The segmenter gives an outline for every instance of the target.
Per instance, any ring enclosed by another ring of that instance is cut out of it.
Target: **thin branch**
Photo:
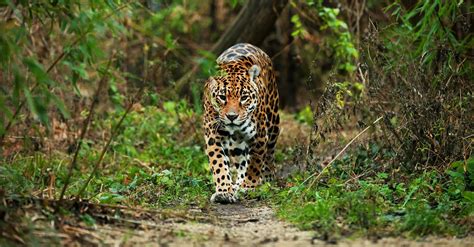
[[[143,93],[148,76],[148,70],[146,65],[145,67],[142,84],[141,84],[140,88],[129,103],[128,107],[116,125],[111,131],[111,133],[107,141],[102,150],[98,160],[95,165],[91,173],[86,181],[76,196],[75,200],[78,201],[86,189],[88,185],[97,172],[102,163],[103,160],[113,138],[117,135],[118,131],[124,120],[131,110],[134,104],[140,100]],[[146,55],[144,58],[144,64],[147,64],[148,57]]]
[[[330,167],[333,162],[337,160],[342,153],[344,153],[347,148],[359,137],[374,125],[384,117],[382,116],[377,119],[369,126],[367,127],[359,133],[352,139],[346,145],[328,164],[324,167],[322,171],[318,173],[314,173],[304,180],[300,185],[300,186],[306,183],[307,181],[315,176],[316,176],[308,187],[308,189],[312,187],[314,184],[326,170]]]
[[[84,121],[83,126],[81,132],[75,152],[74,156],[70,164],[67,177],[61,192],[59,199],[58,207],[59,207],[69,184],[72,173],[76,166],[78,154],[82,144],[84,138],[91,121],[94,111],[98,101],[99,96],[105,84],[106,78],[107,73],[108,73],[111,62],[114,55],[109,58],[106,69],[101,78],[97,89],[92,102],[90,106],[87,118]]]
[[[84,184],[76,196],[76,200],[78,200],[85,190],[90,182],[97,172],[98,168],[101,167],[102,162],[108,149],[110,144],[113,139],[117,134],[120,127],[126,117],[131,110],[133,106],[141,97],[144,88],[143,85],[133,98],[131,102],[129,104],[126,110],[116,125],[112,130],[110,135],[106,143],[101,152],[99,159],[96,163],[93,169],[93,170]]]
[[[294,43],[296,39],[292,39],[292,41],[284,46],[283,48],[270,58],[272,59],[270,60],[274,60],[274,59],[279,56],[289,48],[290,48],[291,44],[292,46],[293,44]]]

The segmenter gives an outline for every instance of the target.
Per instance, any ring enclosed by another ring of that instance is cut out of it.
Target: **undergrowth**
[[[120,134],[112,143],[98,175],[93,179],[82,197],[93,202],[110,204],[143,205],[154,207],[197,204],[207,202],[211,188],[211,181],[208,175],[207,159],[201,146],[199,132],[185,133],[186,130],[191,131],[195,124],[200,122],[199,116],[192,112],[185,102],[165,102],[162,107],[149,106],[145,107],[138,106],[136,110],[130,113],[125,120]],[[41,151],[28,154],[20,154],[8,161],[3,159],[0,168],[0,185],[8,196],[13,197],[32,195],[52,199],[57,198],[66,178],[71,157],[67,153],[55,152],[48,154]],[[65,196],[72,197],[76,196],[97,161],[104,142],[93,140],[97,135],[113,127],[123,113],[119,111],[109,116],[105,120],[96,122],[92,129],[95,134],[91,134],[90,139],[86,139],[79,154],[79,168],[73,172],[73,180]]]
[[[382,237],[403,235],[407,237],[418,237],[430,235],[453,236],[461,237],[471,232],[474,218],[474,194],[472,190],[474,183],[474,158],[464,161],[453,162],[449,168],[443,171],[432,170],[421,173],[410,174],[402,173],[398,170],[383,172],[372,167],[381,166],[380,161],[372,159],[384,150],[375,149],[373,144],[367,147],[361,146],[350,152],[326,170],[320,181],[311,186],[302,182],[309,174],[296,174],[285,181],[285,186],[278,188],[268,184],[261,187],[252,196],[269,200],[277,208],[278,216],[297,225],[302,229],[315,231],[317,237],[328,241],[349,236],[366,236],[378,238]]]
[[[279,217],[295,224],[304,230],[314,230],[317,237],[328,241],[346,236],[368,236],[379,237],[403,234],[408,236],[445,235],[463,236],[472,230],[474,211],[474,194],[472,190],[474,183],[474,159],[452,163],[448,169],[426,171],[422,173],[408,174],[382,167],[383,163],[395,155],[371,142],[350,151],[327,169],[319,181],[310,187],[309,183],[301,183],[309,175],[307,171],[294,173],[281,183],[265,184],[255,191],[248,193],[247,198],[257,198],[274,206]],[[194,206],[206,207],[213,189],[206,156],[203,151],[199,116],[184,102],[170,102],[163,103],[160,107],[152,106],[143,107],[139,105],[128,115],[122,126],[121,133],[112,143],[101,168],[81,198],[94,203],[116,204],[149,208],[186,208]],[[0,167],[0,185],[6,198],[19,198],[31,196],[50,199],[57,198],[65,180],[71,155],[61,152],[46,153],[42,152],[27,152],[2,160]],[[98,158],[104,142],[97,135],[114,126],[123,113],[119,111],[93,123],[90,136],[79,154],[78,169],[74,171],[72,182],[65,195],[70,198],[76,196]],[[292,156],[278,150],[277,159],[280,167],[290,165]],[[284,116],[295,124],[301,124],[301,114]],[[283,147],[286,153],[289,147]]]

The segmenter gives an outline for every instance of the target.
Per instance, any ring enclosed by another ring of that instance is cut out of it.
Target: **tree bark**
[[[211,52],[217,55],[234,44],[243,42],[250,43],[257,46],[261,44],[265,38],[274,28],[274,24],[281,12],[289,1],[287,0],[249,0],[242,9],[234,21],[212,48]],[[189,91],[188,86],[191,80],[198,69],[198,65],[194,65],[193,68],[178,80],[174,88],[176,93],[182,95]]]
[[[249,0],[239,13],[235,20],[212,48],[212,53],[219,54],[229,47],[236,43],[244,42],[256,45],[260,45],[267,35],[273,30],[274,24],[283,9],[289,0]]]

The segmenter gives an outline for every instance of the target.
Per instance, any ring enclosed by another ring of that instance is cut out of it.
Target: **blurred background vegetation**
[[[284,199],[272,189],[264,188],[260,198],[273,191],[274,203],[285,202],[280,215],[310,228],[334,231],[334,222],[342,215],[348,225],[369,229],[385,226],[400,215],[404,217],[397,229],[421,234],[442,233],[458,234],[472,231],[474,194],[474,161],[472,154],[474,136],[473,9],[471,1],[413,0],[387,1],[361,0],[312,0],[300,1],[206,0],[202,1],[168,0],[125,1],[117,0],[56,0],[46,1],[2,0],[0,8],[0,196],[24,195],[57,199],[72,174],[71,186],[65,193],[67,197],[82,196],[104,203],[144,204],[154,206],[179,204],[174,198],[187,202],[201,198],[204,204],[212,188],[202,147],[201,114],[201,96],[204,80],[215,72],[215,59],[224,49],[238,42],[249,42],[262,48],[272,58],[276,70],[284,122],[277,155],[282,177],[290,179],[282,185],[288,191]],[[357,132],[369,126],[373,126],[345,155],[325,169],[328,162]],[[304,187],[321,193],[302,196],[299,184],[314,172],[323,174]],[[90,187],[81,188],[89,173],[96,175],[95,163],[103,175],[92,178]],[[302,214],[290,211],[293,204],[309,206]],[[373,208],[366,212],[359,199],[371,201]],[[454,229],[458,225],[471,226],[464,230]],[[356,211],[343,211],[349,205]],[[382,121],[371,125],[380,116]]]

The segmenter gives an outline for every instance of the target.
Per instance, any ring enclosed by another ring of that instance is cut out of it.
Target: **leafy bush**
[[[55,2],[46,2],[32,4],[22,1],[16,3],[9,1],[1,6],[4,10],[4,18],[9,20],[9,25],[2,25],[3,30],[0,39],[0,48],[2,52],[0,56],[0,68],[4,71],[1,75],[4,82],[0,90],[0,111],[7,113],[0,120],[0,133],[3,137],[7,123],[11,126],[18,116],[20,110],[26,102],[29,110],[39,122],[49,127],[51,111],[49,107],[54,106],[62,113],[63,117],[68,118],[70,110],[53,89],[77,88],[78,79],[88,80],[91,66],[100,71],[104,69],[100,64],[108,55],[99,44],[112,35],[122,32],[124,28],[119,22],[120,15],[118,2],[110,1],[91,1],[83,6],[81,1]],[[35,33],[34,37],[30,33]],[[68,83],[58,83],[64,81]],[[50,46],[45,42],[49,42]]]
[[[358,58],[359,54],[355,47],[351,32],[349,30],[348,24],[339,15],[341,10],[338,8],[334,8],[323,5],[323,1],[319,0],[317,1],[309,0],[304,3],[300,3],[300,7],[305,8],[304,14],[292,16],[291,21],[294,26],[294,30],[291,35],[301,39],[305,39],[310,29],[307,27],[311,27],[315,25],[319,26],[319,30],[310,30],[313,32],[321,32],[317,36],[322,38],[319,50],[324,51],[334,61],[330,62],[335,64],[338,70],[342,72],[342,74],[354,72],[356,68],[356,59]]]
[[[0,110],[5,113],[0,116],[0,142],[4,142],[7,134],[23,135],[25,139],[30,139],[32,135],[41,137],[34,140],[41,147],[47,146],[44,139],[51,136],[55,121],[76,127],[85,105],[89,105],[90,101],[99,101],[98,111],[102,113],[113,108],[122,108],[126,97],[138,87],[152,87],[160,90],[172,86],[174,80],[188,69],[185,65],[192,60],[193,50],[178,41],[178,36],[186,40],[201,40],[208,37],[208,33],[201,31],[209,26],[209,21],[195,21],[207,18],[200,15],[207,12],[205,4],[197,3],[184,4],[180,1],[152,2],[142,3],[136,2],[85,0],[43,2],[11,1],[0,3],[0,11],[3,19],[8,21],[1,24],[0,53]],[[198,112],[201,104],[200,88],[194,84],[192,91],[195,105]],[[100,90],[98,100],[92,97],[98,89],[98,82],[103,78],[106,84]],[[33,125],[38,128],[23,129],[17,125]],[[184,51],[187,47],[191,52]]]
[[[472,65],[468,60],[468,44],[473,36],[458,28],[468,10],[468,5],[451,2],[425,0],[421,1],[410,9],[406,9],[395,2],[389,9],[401,24],[384,28],[374,27],[364,47],[363,60],[367,62],[361,65],[361,69],[367,71],[366,82],[367,93],[360,108],[368,115],[385,116],[386,145],[392,146],[398,160],[408,169],[430,166],[446,167],[451,162],[469,157],[473,147],[469,143],[472,139],[470,131],[474,128],[473,122],[470,118],[473,109],[474,95],[472,84]],[[399,52],[405,50],[413,52]]]

